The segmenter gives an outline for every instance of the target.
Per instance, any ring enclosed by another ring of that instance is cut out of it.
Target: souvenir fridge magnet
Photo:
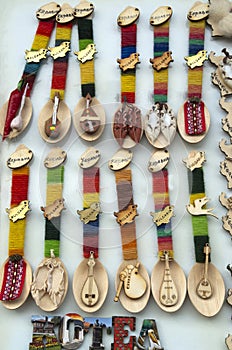
[[[68,286],[68,275],[63,263],[59,257],[60,241],[60,236],[61,214],[64,209],[64,200],[62,196],[63,191],[64,171],[64,167],[63,163],[66,158],[66,153],[58,147],[50,151],[44,162],[47,169],[47,181],[46,202],[46,206],[41,208],[45,221],[44,258],[33,273],[33,281],[31,287],[31,294],[37,305],[43,310],[48,312],[56,310],[62,303],[67,292]]]
[[[179,132],[181,136],[186,142],[193,143],[200,142],[206,135],[208,131],[210,123],[210,116],[207,108],[202,100],[203,63],[207,58],[207,52],[204,48],[205,25],[208,12],[208,5],[198,2],[196,2],[190,10],[188,14],[189,26],[189,56],[184,57],[188,68],[188,94],[187,99],[178,111],[177,123]]]
[[[190,202],[187,206],[187,210],[192,218],[192,226],[194,241],[196,262],[189,273],[187,286],[190,299],[196,310],[206,317],[211,317],[217,314],[220,310],[224,301],[225,295],[225,288],[223,279],[220,273],[211,262],[211,249],[209,244],[208,227],[208,222],[207,215],[215,216],[212,211],[212,208],[207,208],[206,203],[210,200],[206,197],[205,190],[203,169],[203,165],[205,161],[205,152],[200,152],[192,151],[184,161],[188,171],[190,194]]]
[[[86,0],[82,1],[75,7],[74,14],[78,21],[79,51],[74,52],[79,62],[81,81],[81,92],[82,96],[75,109],[73,119],[74,127],[81,138],[87,141],[93,141],[99,138],[103,132],[105,125],[105,112],[101,104],[95,96],[95,75],[94,68],[95,54],[97,54],[97,49],[93,37],[93,23],[92,14],[94,10],[94,5]],[[85,11],[81,11],[84,7]]]
[[[125,309],[130,312],[139,312],[143,310],[147,303],[150,295],[150,283],[149,276],[144,266],[138,260],[137,252],[136,229],[135,219],[138,215],[137,210],[137,206],[133,201],[132,173],[128,164],[125,168],[125,162],[121,161],[121,168],[118,161],[117,171],[112,167],[114,156],[109,163],[110,170],[115,170],[115,177],[119,211],[114,213],[116,220],[120,227],[122,244],[123,257],[123,261],[119,267],[118,270],[115,282],[116,294],[114,300],[116,303],[119,299]],[[131,150],[124,150],[124,158],[128,158],[127,153]],[[118,160],[118,151],[116,156]]]
[[[142,136],[143,130],[141,112],[139,108],[135,104],[136,76],[136,66],[139,62],[139,55],[136,51],[137,31],[137,24],[135,23],[140,14],[139,9],[131,6],[128,6],[118,17],[117,22],[121,29],[121,58],[117,60],[121,69],[121,105],[114,115],[113,126],[113,134],[120,147],[125,148],[131,148],[138,144]]]
[[[29,294],[32,277],[32,273],[31,268],[28,262],[24,257],[24,245],[26,226],[26,216],[29,210],[30,210],[28,198],[28,190],[30,169],[28,165],[34,153],[25,146],[21,144],[9,158],[7,162],[8,167],[12,170],[11,203],[10,208],[5,210],[9,217],[9,235],[8,252],[9,256],[3,265],[0,270],[0,284],[1,288],[0,293],[0,299],[5,307],[9,309],[15,309],[21,306],[26,300]]]
[[[232,15],[231,11],[232,9],[232,5],[231,1],[227,0],[219,0],[221,1],[214,0],[210,0],[209,3],[209,14],[207,22],[212,28],[212,36],[219,36],[226,37],[230,38],[232,35]]]
[[[74,16],[73,13],[73,9],[67,4],[63,4],[61,10],[56,17],[56,30],[55,47],[49,47],[48,49],[53,60],[53,67],[51,87],[50,95],[50,99],[42,109],[39,115],[38,122],[38,128],[41,136],[47,143],[56,143],[63,139],[67,134],[71,124],[71,114],[69,109],[64,101],[65,94],[66,80],[68,68],[68,63],[70,48],[70,42]]]
[[[164,161],[162,168],[153,168],[152,173],[153,195],[155,206],[155,212],[150,213],[157,228],[159,256],[159,260],[153,268],[151,278],[151,287],[153,296],[156,302],[161,309],[168,312],[173,312],[178,310],[183,304],[186,294],[186,280],[184,272],[179,265],[174,259],[174,255],[172,239],[171,219],[174,214],[174,208],[170,204],[169,200],[168,177],[168,171]],[[163,159],[168,158],[168,152],[160,151],[156,151],[153,156],[153,159]]]
[[[47,55],[47,48],[55,23],[55,16],[60,10],[60,6],[54,2],[48,4],[41,7],[36,14],[39,21],[38,26],[32,45],[31,50],[26,50],[25,53],[26,64],[21,78],[15,90],[11,92],[9,99],[2,107],[0,111],[0,131],[3,142],[6,138],[10,139],[14,138],[23,132],[29,124],[32,114],[32,106],[30,97],[37,74],[42,63]]]
[[[216,56],[215,52],[211,51],[209,55],[209,59],[211,63],[215,65],[217,67],[215,71],[211,74],[213,84],[219,87],[220,91],[222,97],[227,96],[232,94],[232,87],[231,78],[232,80],[231,73],[231,69],[232,55],[228,52],[226,48],[223,48],[222,51],[223,55]],[[222,99],[222,105],[220,101],[220,104],[223,109],[227,110],[229,108],[225,105],[225,109],[223,105],[224,103],[224,99]]]
[[[172,15],[172,8],[169,6],[162,6],[153,12],[150,18],[150,22],[154,27],[154,58],[150,59],[150,61],[154,70],[154,95],[153,93],[154,104],[146,116],[144,126],[145,134],[149,142],[156,148],[164,148],[170,145],[174,138],[176,133],[176,119],[172,110],[167,103],[168,95],[168,67],[171,61],[173,63],[172,53],[169,49],[169,29],[170,19]]]
[[[73,291],[74,297],[79,307],[86,312],[95,312],[103,305],[108,291],[108,277],[105,268],[98,259],[99,253],[98,245],[99,239],[99,228],[101,208],[100,207],[100,169],[96,165],[100,157],[100,152],[97,150],[91,147],[84,152],[80,159],[79,164],[83,171],[83,210],[78,210],[77,213],[83,223],[83,256],[84,258],[75,271],[73,278]]]

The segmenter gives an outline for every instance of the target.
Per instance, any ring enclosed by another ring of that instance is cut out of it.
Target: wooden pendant
[[[38,306],[43,310],[48,312],[56,310],[62,303],[66,295],[68,288],[68,274],[60,258],[57,258],[51,255],[50,259],[45,257],[34,272],[33,279],[31,286],[31,294],[35,301]]]
[[[62,100],[59,101],[59,106],[56,111],[57,119],[59,122],[59,129],[54,138],[51,134],[51,136],[48,136],[45,129],[46,123],[50,119],[53,114],[54,108],[54,104],[53,100],[49,100],[45,106],[43,108],[39,115],[38,122],[38,126],[40,134],[44,141],[48,142],[49,143],[56,143],[60,141],[65,137],[68,132],[70,128],[71,122],[71,114],[69,109],[64,101]]]
[[[115,281],[116,294],[114,300],[115,301],[120,300],[121,304],[126,310],[130,312],[135,313],[142,311],[145,307],[149,299],[150,293],[150,281],[149,276],[144,266],[136,260],[126,260],[121,263],[118,269]]]
[[[203,315],[207,317],[211,317],[217,314],[220,310],[224,301],[225,297],[225,288],[223,279],[221,275],[214,265],[211,263],[208,264],[207,278],[212,288],[210,292],[206,290],[202,290],[202,297],[199,296],[199,285],[204,277],[205,265],[204,263],[196,263],[192,268],[189,274],[188,279],[187,285],[189,297],[192,303],[197,310],[199,312]],[[207,291],[211,295],[209,296],[207,295]]]
[[[153,297],[158,305],[161,309],[167,312],[174,312],[178,310],[182,305],[185,299],[187,290],[186,285],[186,278],[184,273],[182,269],[178,263],[172,259],[169,263],[166,258],[166,261],[159,260],[154,267],[152,271],[151,278],[151,288]]]
[[[10,310],[16,309],[22,305],[26,300],[27,299],[30,292],[30,288],[32,280],[32,270],[30,265],[27,260],[26,261],[23,257],[25,264],[26,262],[26,271],[24,283],[21,295],[17,299],[8,301],[1,301],[2,305],[8,309],[12,309]],[[9,258],[7,258],[7,259],[2,266],[0,270],[0,286],[2,286],[4,275],[5,265],[9,260]]]
[[[33,152],[24,145],[23,144],[19,146],[18,146],[15,152],[11,154],[7,161],[7,164],[8,168],[12,169],[16,169],[22,167],[26,165],[30,162],[33,157]]]
[[[94,312],[100,309],[104,302],[107,295],[108,289],[108,278],[107,273],[104,267],[98,259],[94,259],[90,257],[89,259],[85,258],[82,261],[78,266],[74,273],[73,280],[73,294],[76,302],[81,309],[86,312]]]
[[[16,117],[12,120],[13,124],[11,124],[11,130],[7,138],[12,139],[20,135],[27,127],[30,122],[32,115],[32,105],[31,101],[29,97],[25,97],[25,100],[22,99],[23,104],[21,104],[21,106]],[[0,110],[0,134],[3,135],[6,117],[8,106],[8,100],[2,107]],[[16,123],[16,119],[17,117],[18,121]]]
[[[79,101],[75,109],[73,119],[73,123],[76,130],[79,136],[83,139],[87,141],[93,141],[98,139],[102,134],[105,127],[105,113],[104,109],[98,100],[94,96],[93,99],[90,95],[85,97],[87,98],[82,97]]]

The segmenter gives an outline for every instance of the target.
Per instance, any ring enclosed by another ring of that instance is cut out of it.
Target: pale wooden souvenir
[[[220,105],[222,109],[224,109],[228,114],[223,118],[222,119],[222,127],[224,131],[228,133],[231,138],[232,136],[232,102],[228,101],[226,101],[225,97],[222,97],[219,102]]]
[[[176,119],[174,115],[173,110],[169,107],[167,103],[156,102],[145,116],[144,127],[145,132],[147,139],[152,146],[159,149],[163,149],[171,144],[175,136],[176,132]]]
[[[78,163],[81,168],[86,169],[91,167],[95,165],[99,160],[101,156],[99,150],[98,150],[93,147],[90,147],[82,154]]]
[[[75,109],[74,114],[73,123],[76,130],[79,135],[82,138],[87,141],[93,141],[99,138],[103,132],[105,125],[105,113],[104,109],[100,103],[95,97],[91,97],[87,96],[86,98],[82,97],[79,101]],[[94,132],[87,133],[81,126],[81,122],[86,123],[89,129],[94,131],[95,124],[99,124],[98,129]]]
[[[232,350],[232,335],[230,334],[229,333],[225,340],[225,342],[227,346],[228,350]]]
[[[209,14],[209,4],[203,3],[199,1],[200,2],[195,2],[195,3],[189,12],[187,16],[189,20],[194,21],[198,21],[207,18]]]
[[[12,122],[17,118],[19,119],[19,123],[17,123],[17,126],[13,128],[12,129],[7,137],[7,138],[12,139],[20,135],[27,127],[30,122],[32,114],[32,104],[30,98],[31,97],[26,97],[24,94],[25,100],[23,97],[22,100],[21,105],[19,111],[16,116],[12,121]],[[0,110],[0,134],[3,135],[5,123],[5,120],[8,107],[8,100],[2,107]]]
[[[221,151],[225,154],[226,158],[232,160],[232,144],[227,144],[227,140],[223,139],[222,139],[219,144],[219,147]]]
[[[156,150],[151,156],[149,160],[148,166],[148,170],[151,172],[157,172],[161,170],[168,164],[169,160],[169,154],[168,150],[164,149],[160,150]]]
[[[75,6],[74,11],[74,16],[80,18],[86,17],[91,15],[94,10],[94,5],[91,3],[87,1],[83,0],[81,0],[79,4]]]
[[[152,294],[156,302],[161,309],[167,312],[174,312],[178,310],[182,305],[185,299],[186,295],[186,278],[184,273],[182,269],[178,263],[165,252],[164,254],[155,265],[152,271],[151,278],[151,286]]]
[[[157,226],[161,226],[159,225],[164,224],[170,222],[171,217],[175,216],[174,215],[174,206],[168,205],[162,211],[156,212],[150,212],[151,217],[152,215],[153,221]]]
[[[219,200],[222,206],[224,206],[228,211],[226,215],[222,217],[223,228],[227,231],[228,231],[231,236],[232,236],[232,197],[229,197],[227,198],[225,193],[223,192],[222,192],[219,197]]]
[[[53,250],[51,254],[50,258],[44,258],[34,272],[33,281],[31,285],[31,293],[37,305],[44,311],[49,312],[56,310],[62,303],[66,295],[68,288],[68,274],[60,258],[54,256]]]
[[[150,63],[152,63],[152,66],[155,70],[160,71],[161,69],[165,69],[168,68],[169,64],[174,61],[172,57],[172,51],[166,51],[160,56],[156,57],[152,59],[150,59]]]
[[[220,36],[224,37],[231,38],[232,34],[232,20],[231,5],[231,1],[229,0],[210,0],[209,5],[209,16],[207,21],[208,23],[212,28],[212,36]]]
[[[68,132],[70,128],[71,122],[71,114],[69,109],[65,102],[62,100],[59,101],[59,109],[58,107],[56,116],[60,123],[59,126],[59,133],[58,137],[54,138],[48,136],[45,131],[45,123],[50,119],[53,114],[54,106],[54,102],[53,100],[49,100],[40,112],[38,120],[38,126],[41,137],[47,142],[50,143],[56,143],[60,141],[65,137]]]
[[[134,69],[137,64],[140,63],[139,58],[139,53],[133,53],[128,57],[120,59],[117,59],[118,64],[119,62],[119,66],[123,71],[123,72],[127,71],[129,69]]]
[[[46,168],[53,168],[57,167],[62,164],[66,160],[67,154],[67,153],[60,148],[57,148],[59,147],[51,149],[51,150],[47,156],[44,161],[44,164]]]
[[[10,220],[13,222],[15,222],[19,220],[25,219],[26,215],[30,210],[29,205],[29,201],[27,200],[23,200],[25,201],[22,201],[16,206],[9,209],[7,207],[6,211]]]
[[[208,215],[213,216],[217,218],[217,216],[211,212],[215,208],[207,208],[205,207],[206,203],[210,200],[206,197],[201,198],[195,199],[193,204],[188,204],[186,207],[189,214],[194,215]]]
[[[11,169],[16,169],[21,167],[29,163],[33,157],[33,152],[28,148],[24,145],[21,145],[17,147],[16,151],[12,154],[10,156],[7,161],[7,166]]]
[[[81,309],[86,312],[94,312],[98,310],[103,304],[105,300],[108,290],[108,277],[105,269],[99,260],[90,255],[90,258],[84,258],[77,268],[74,273],[73,280],[73,292],[76,302]]]
[[[164,23],[171,18],[173,12],[171,7],[169,6],[161,6],[152,13],[150,17],[150,24],[153,25],[160,25]]]
[[[125,10],[121,12],[117,19],[117,22],[119,26],[126,26],[134,23],[138,18],[140,14],[140,13],[139,9],[131,6],[128,6]]]
[[[63,43],[58,46],[52,47],[48,47],[48,51],[50,51],[50,53],[51,57],[55,60],[59,58],[65,57],[67,53],[71,51],[70,48],[70,42],[68,41],[64,41]]]
[[[216,57],[215,52],[211,51],[208,58],[209,58],[210,62],[216,66],[217,67],[215,71],[211,74],[212,80],[212,81],[215,85],[219,87],[221,94],[221,96],[225,96],[230,95],[232,94],[232,79],[231,81],[232,76],[231,72],[232,56],[228,53],[226,49],[225,48],[221,51],[224,53],[224,56],[217,56]]]
[[[24,258],[23,259],[26,265],[26,272],[24,284],[20,297],[14,300],[8,301],[2,301],[1,303],[8,309],[12,310],[16,309],[22,305],[26,300],[27,299],[30,292],[32,277],[32,270],[30,265],[28,261]],[[4,276],[4,272],[5,266],[9,260],[9,258],[7,258],[5,262],[3,264],[0,269],[0,285],[2,285],[3,280]]]
[[[220,163],[220,172],[222,175],[226,177],[227,181],[227,186],[229,189],[232,188],[232,160],[228,159],[226,159]]]
[[[91,43],[86,46],[86,48],[80,51],[75,51],[74,53],[77,57],[77,58],[81,63],[85,63],[86,61],[90,61],[95,57],[93,56],[97,53],[96,46],[95,44]]]
[[[74,13],[73,8],[68,4],[66,3],[62,5],[61,9],[56,16],[56,21],[59,23],[63,23],[61,24],[67,23],[74,19]]]
[[[33,51],[25,50],[25,59],[27,62],[28,63],[38,63],[43,59],[45,59],[48,51],[48,49],[45,49],[43,48],[36,51]]]
[[[201,151],[191,151],[189,155],[186,159],[183,159],[183,163],[184,163],[186,167],[192,171],[197,168],[201,168],[205,162],[206,160],[205,156],[205,152]]]
[[[64,199],[57,199],[51,204],[45,207],[42,207],[41,205],[41,211],[45,212],[44,213],[44,217],[50,220],[56,217],[59,217],[61,213],[61,211],[65,209],[64,204]]]
[[[203,65],[204,61],[208,59],[207,56],[207,50],[201,50],[195,55],[189,56],[185,56],[184,59],[185,59],[188,66],[189,67],[192,69],[196,67],[201,67]]]
[[[87,224],[91,221],[95,221],[100,213],[100,203],[96,203],[94,202],[89,206],[91,207],[81,210],[77,210],[77,214],[80,216],[80,220],[85,224]]]
[[[136,216],[138,216],[137,209],[137,205],[131,204],[124,210],[122,210],[118,212],[114,212],[115,217],[116,215],[116,220],[121,226],[126,224],[131,223],[133,222]]]
[[[119,299],[124,308],[128,311],[133,313],[137,313],[143,310],[147,303],[150,295],[150,281],[149,276],[145,268],[141,263],[136,260],[124,260],[119,267],[117,273],[115,281],[115,285],[116,293],[114,300],[116,303]]]
[[[109,162],[109,168],[112,170],[120,170],[124,168],[129,165],[133,157],[133,154],[131,150],[129,149],[127,150],[123,149],[119,149],[113,156]]]
[[[51,2],[42,6],[37,10],[36,15],[39,20],[44,19],[48,19],[53,17],[57,15],[57,14],[61,9],[60,5],[54,2]]]

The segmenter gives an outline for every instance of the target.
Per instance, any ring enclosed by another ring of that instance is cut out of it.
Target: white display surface
[[[186,15],[193,3],[192,0],[149,1],[95,0],[94,24],[94,41],[98,51],[95,62],[96,97],[105,106],[107,121],[106,129],[100,139],[91,144],[101,151],[101,157],[99,164],[101,172],[100,190],[102,211],[100,223],[100,242],[99,259],[106,268],[109,278],[109,290],[104,306],[93,316],[110,317],[119,315],[136,316],[136,331],[131,333],[138,336],[144,318],[152,318],[156,320],[162,345],[165,350],[226,350],[225,337],[232,332],[231,307],[225,302],[220,312],[212,318],[206,318],[197,312],[187,296],[181,310],[171,314],[162,311],[156,304],[152,296],[143,312],[133,315],[126,311],[120,304],[113,301],[115,291],[114,280],[118,267],[122,260],[120,229],[113,214],[117,209],[117,199],[114,175],[108,167],[108,161],[119,147],[111,134],[111,122],[118,105],[120,93],[120,70],[116,61],[120,56],[120,30],[117,24],[117,16],[128,5],[137,6],[141,12],[137,28],[137,50],[140,54],[141,63],[137,67],[136,103],[141,109],[144,116],[152,104],[153,72],[149,60],[153,55],[153,30],[149,23],[149,17],[156,8],[162,5],[170,5],[174,9],[170,25],[170,49],[173,53],[174,62],[170,65],[168,102],[176,113],[187,97],[187,68],[184,58],[188,53],[188,21]],[[178,134],[170,147],[169,178],[171,204],[175,205],[175,216],[172,220],[173,238],[175,257],[187,276],[195,261],[191,221],[191,217],[186,211],[185,207],[189,200],[187,170],[182,162],[190,150],[196,149],[205,151],[207,161],[204,166],[206,194],[211,200],[208,206],[213,207],[220,220],[208,217],[212,262],[222,274],[227,289],[232,287],[232,280],[226,266],[231,262],[231,238],[222,227],[220,218],[226,211],[219,203],[218,196],[223,191],[230,195],[226,180],[219,172],[219,163],[225,158],[218,146],[219,140],[228,136],[221,130],[221,118],[226,114],[218,105],[220,96],[218,88],[211,84],[211,74],[214,70],[214,66],[206,61],[204,65],[203,99],[211,114],[211,125],[208,135],[200,144],[190,145],[184,142]],[[0,244],[0,263],[3,264],[8,254],[8,230],[9,224],[5,209],[10,203],[11,171],[6,165],[7,158],[22,142],[35,153],[32,161],[29,188],[29,198],[32,211],[28,214],[25,244],[25,256],[34,270],[43,258],[44,230],[44,220],[40,206],[45,204],[46,188],[46,170],[43,164],[43,160],[53,146],[45,143],[39,135],[37,123],[39,113],[49,98],[52,70],[52,61],[50,57],[41,68],[32,92],[33,118],[27,129],[19,138],[1,143],[0,173],[1,177]],[[63,305],[50,315],[63,315],[69,312],[79,313],[83,316],[91,316],[78,308],[72,293],[72,279],[74,271],[82,259],[82,224],[75,212],[82,207],[82,172],[79,168],[78,161],[81,155],[90,144],[81,140],[72,126],[66,138],[57,145],[67,151],[67,160],[65,164],[64,193],[66,209],[62,214],[60,256],[69,273],[69,290]],[[1,1],[0,21],[1,25],[0,77],[0,106],[5,102],[21,77],[25,63],[24,58],[24,51],[30,48],[38,22],[35,16],[35,11],[46,2],[37,0],[25,0],[20,2],[15,0]],[[133,180],[134,203],[138,204],[139,216],[136,220],[137,239],[139,260],[144,264],[150,274],[157,260],[157,241],[156,230],[149,213],[154,210],[151,175],[147,169],[148,161],[153,149],[144,136],[140,144],[133,149],[134,155],[131,165]],[[26,350],[32,337],[31,315],[44,315],[30,296],[23,306],[16,310],[8,310],[0,303],[0,329],[1,347],[5,350]],[[73,52],[78,50],[77,25],[73,29],[65,99],[72,113],[81,96],[79,64]],[[208,25],[206,29],[205,46],[209,53],[212,49],[218,56],[225,46],[231,53],[231,41],[211,37],[211,29]],[[105,349],[109,349],[114,337],[104,332]],[[81,348],[87,350],[91,344],[91,336],[88,336]],[[54,32],[49,45],[54,45]],[[70,5],[74,7],[76,3],[71,1]]]

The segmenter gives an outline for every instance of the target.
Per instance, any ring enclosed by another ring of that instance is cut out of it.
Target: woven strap
[[[131,170],[129,168],[114,172],[115,173],[116,185],[117,189],[118,207],[119,211],[124,210],[130,205],[133,205],[133,196],[132,181],[132,177]],[[121,233],[122,244],[123,256],[124,260],[137,259],[137,250],[136,233],[136,229],[135,220],[131,223],[127,223],[121,226],[120,225]]]
[[[154,26],[154,58],[162,56],[165,52],[169,51],[169,26],[170,22],[169,20],[164,23],[160,25],[156,26]],[[159,71],[154,70],[154,103],[159,102],[167,103],[168,89],[168,68],[164,69],[162,69]]]
[[[51,204],[56,200],[62,198],[63,194],[64,166],[60,166],[56,168],[47,169],[47,183],[46,204],[47,206]],[[52,219],[51,220],[45,219],[45,238],[44,253],[45,257],[51,257],[51,249],[53,249],[55,257],[59,257],[60,237],[60,222],[61,216]]]
[[[205,262],[205,258],[204,249],[205,244],[209,242],[208,229],[208,223],[206,215],[200,215],[196,216],[192,215],[192,225],[194,240],[195,250],[196,262],[203,263]],[[197,168],[192,171],[188,170],[189,180],[190,204],[193,204],[195,199],[199,199],[205,197],[205,192],[204,179],[203,168]]]
[[[59,93],[59,97],[62,101],[64,98],[65,89],[66,83],[66,79],[68,66],[69,52],[67,52],[65,56],[66,57],[60,57],[55,60],[54,61],[53,65],[52,82],[50,97],[53,100],[56,94]],[[71,35],[73,23],[69,22],[70,23],[60,24],[62,23],[57,23],[56,30],[56,34],[55,45],[56,47],[60,45],[64,42],[70,42],[71,40]]]
[[[192,56],[197,54],[200,50],[204,50],[205,23],[204,19],[199,21],[193,22],[194,21],[189,21],[189,56]],[[202,89],[203,69],[203,65],[200,67],[196,67],[192,69],[189,68],[188,73],[188,98],[197,98],[201,99],[202,95]]]
[[[92,167],[87,169],[83,169],[83,208],[85,209],[89,208],[91,204],[95,203],[99,203],[99,189],[100,173],[98,167]],[[90,258],[90,252],[93,251],[94,253],[94,258],[98,258],[98,247],[99,225],[99,215],[95,220],[83,225],[83,254],[85,258]]]
[[[121,69],[121,102],[135,103],[136,78],[136,70],[135,68],[133,69],[129,69],[124,72]],[[136,53],[137,30],[137,26],[136,24],[132,24],[125,27],[121,27],[121,59],[126,58],[130,56],[131,54]]]
[[[159,212],[166,207],[170,205],[169,199],[168,182],[168,171],[166,168],[154,173],[152,173],[153,195],[155,207],[155,212]],[[173,258],[172,230],[171,229],[171,221],[168,223],[157,226],[158,245],[159,253],[159,257],[163,257],[163,252],[167,250],[169,257]]]
[[[36,51],[42,49],[46,49],[48,46],[49,40],[50,38],[55,25],[55,19],[53,18],[54,19],[42,20],[40,21],[32,44],[31,51]],[[35,79],[41,65],[42,61],[38,62],[40,63],[29,62],[31,63],[26,63],[23,73],[22,78],[24,81],[28,83],[28,88],[26,94],[29,97],[31,93]]]
[[[83,63],[80,62],[81,85],[82,97],[86,97],[88,93],[93,97],[95,96],[95,86],[94,63],[94,59],[87,61]],[[86,49],[87,45],[92,44],[93,44],[93,22],[91,18],[85,19],[87,18],[79,18],[78,21],[78,25],[79,45],[79,49],[80,51]]]
[[[11,199],[11,208],[15,207],[19,205],[21,201],[27,200],[28,194],[29,172],[29,166],[24,166],[18,169],[14,169],[12,172],[12,176]],[[25,235],[26,219],[21,219],[14,222],[10,220],[9,233],[9,249],[8,247],[9,256],[16,254],[23,256],[24,254],[24,241]]]

